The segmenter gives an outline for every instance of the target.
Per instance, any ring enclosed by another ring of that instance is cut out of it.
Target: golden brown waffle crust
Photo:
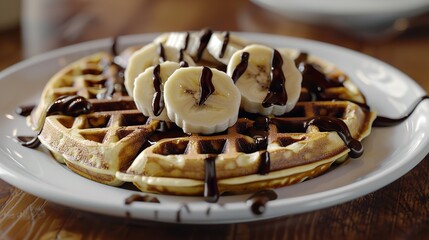
[[[215,162],[216,166],[216,175],[220,191],[235,192],[239,193],[264,188],[273,188],[288,185],[314,177],[326,171],[333,162],[346,159],[349,150],[336,132],[321,132],[315,127],[310,127],[306,133],[279,133],[276,126],[271,123],[268,137],[269,145],[267,150],[269,153],[271,162],[270,173],[266,175],[257,174],[261,159],[261,152],[245,153],[237,151],[237,139],[243,139],[250,138],[237,133],[237,126],[241,124],[251,124],[250,120],[241,118],[234,126],[229,129],[227,134],[211,137],[195,136],[173,139],[165,139],[146,149],[138,156],[126,172],[118,172],[117,177],[124,181],[130,181],[143,191],[179,194],[201,195],[204,189],[204,159],[210,155],[198,153],[198,145],[207,139],[211,141],[224,140],[225,144],[225,151],[217,155]],[[357,105],[347,101],[342,102],[300,102],[298,107],[303,107],[308,109],[328,107],[332,105],[344,107],[344,115],[342,119],[346,124],[354,138],[361,140],[370,133],[371,124],[375,117],[373,112],[365,111]],[[178,145],[184,142],[187,143],[186,153],[179,155],[162,155],[157,149],[168,143]],[[282,138],[292,138],[297,141],[287,146],[281,146]]]
[[[43,145],[48,147],[50,151],[62,155],[64,161],[70,169],[90,179],[110,185],[119,185],[124,182],[115,178],[116,171],[127,168],[144,142],[141,140],[154,131],[157,125],[154,123],[146,125],[128,126],[121,126],[120,122],[123,115],[142,115],[136,109],[129,110],[100,112],[80,116],[76,118],[60,115],[51,116],[47,117],[42,131],[39,138]],[[97,127],[88,129],[86,126],[88,119],[100,119],[103,118],[108,118],[111,124],[107,127]],[[126,137],[121,137],[121,132],[126,133]],[[90,136],[89,140],[86,136]]]

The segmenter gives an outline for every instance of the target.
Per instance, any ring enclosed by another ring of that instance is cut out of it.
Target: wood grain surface
[[[28,194],[0,180],[0,239],[429,239],[429,186],[428,181],[429,155],[420,164],[401,178],[379,190],[349,202],[321,210],[255,222],[217,225],[181,225],[132,220],[90,213],[62,206]],[[128,34],[170,31],[195,30],[207,27],[217,30],[241,31],[270,33],[316,40],[342,46],[370,55],[395,67],[407,74],[428,91],[429,87],[429,27],[414,29],[394,38],[376,39],[362,39],[349,32],[328,27],[301,23],[264,10],[246,0],[228,1],[224,0],[212,1],[171,0],[153,1],[121,1],[107,0],[79,1],[23,0],[23,21],[21,27],[0,31],[0,71],[20,60],[49,50],[83,41]]]

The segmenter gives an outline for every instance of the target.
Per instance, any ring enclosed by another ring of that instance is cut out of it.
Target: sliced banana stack
[[[136,77],[150,66],[154,66],[160,63],[167,61],[179,62],[184,61],[190,66],[194,66],[196,64],[191,57],[187,54],[182,52],[174,47],[166,46],[160,43],[153,42],[146,45],[131,55],[128,65],[125,71],[125,82],[124,84],[129,95],[133,97],[134,82]]]
[[[275,49],[262,45],[254,44],[246,47],[234,53],[227,67],[227,73],[233,80],[241,92],[242,100],[241,106],[246,111],[253,113],[259,113],[263,115],[281,115],[293,109],[299,98],[301,89],[302,76],[300,72],[296,67],[294,61],[290,59],[287,55],[281,53]]]
[[[210,29],[206,29],[198,32],[173,32],[161,35],[154,40],[154,42],[163,44],[167,46],[175,48],[185,52],[191,56],[194,60],[194,61],[199,63],[204,62],[204,64],[212,64],[216,65],[220,62],[208,52],[208,44],[212,37],[213,33]]]
[[[213,33],[207,46],[207,49],[210,54],[220,62],[227,66],[233,54],[239,50],[243,49],[248,43],[244,40],[235,35],[229,34],[231,33],[227,31],[222,33],[220,32],[215,32]]]
[[[164,99],[167,111],[168,117],[187,133],[195,133],[210,134],[223,131],[234,124],[237,120],[240,104],[240,92],[228,75],[218,70],[206,67],[190,67],[186,68],[181,68],[175,71],[169,78],[165,84],[164,89]]]
[[[181,67],[179,63],[167,61],[157,65],[147,68],[143,73],[139,74],[134,83],[134,91],[133,96],[137,107],[145,116],[149,116],[153,119],[165,121],[170,121],[167,115],[164,102],[164,85],[167,80],[175,71]]]

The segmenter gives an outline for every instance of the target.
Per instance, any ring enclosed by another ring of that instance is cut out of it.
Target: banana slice
[[[234,124],[237,120],[240,103],[240,92],[228,75],[216,69],[205,67],[189,67],[187,68],[181,68],[175,71],[166,82],[164,88],[164,98],[168,116],[173,121],[187,133],[195,133],[210,134],[223,131]]]
[[[301,88],[302,76],[292,60],[286,55],[272,48],[262,45],[254,44],[246,47],[234,53],[227,67],[227,74],[233,79],[240,91],[242,96],[242,108],[246,111],[254,113],[259,113],[263,115],[281,115],[293,109],[299,98]]]
[[[193,66],[196,64],[193,60],[188,54],[184,53],[177,49],[172,47],[166,46],[160,43],[151,43],[146,45],[131,55],[128,65],[125,71],[125,82],[124,84],[129,95],[133,97],[134,82],[136,77],[141,73],[147,68],[158,64],[165,61],[172,61],[176,62],[185,61],[189,66]]]
[[[213,33],[210,29],[206,29],[199,32],[172,32],[167,34],[163,34],[156,38],[154,42],[162,43],[166,46],[172,47],[184,51],[192,57],[194,61],[199,63],[219,64],[219,62],[209,53],[207,48],[213,34]]]
[[[157,120],[170,121],[167,115],[164,102],[164,85],[167,80],[170,76],[174,72],[181,67],[179,63],[167,61],[157,65],[147,68],[143,73],[139,74],[134,83],[134,100],[138,109],[145,115]]]
[[[228,65],[231,57],[235,52],[244,48],[248,43],[244,40],[235,35],[230,34],[230,32],[224,32],[222,33],[218,32],[213,33],[207,46],[207,49],[210,54],[219,61],[226,65]]]

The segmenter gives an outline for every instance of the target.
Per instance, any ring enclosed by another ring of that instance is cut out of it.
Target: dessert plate
[[[264,214],[257,215],[252,212],[247,200],[250,195],[222,196],[217,203],[206,203],[202,197],[191,197],[155,195],[161,203],[139,202],[125,203],[126,199],[134,194],[145,194],[128,189],[106,186],[81,177],[55,161],[42,146],[35,150],[23,147],[14,140],[17,135],[35,135],[26,125],[24,117],[18,116],[15,112],[16,107],[36,103],[45,84],[52,75],[67,64],[81,57],[100,50],[109,50],[112,43],[112,39],[103,39],[67,47],[43,54],[14,65],[0,73],[0,97],[0,177],[11,184],[29,193],[56,203],[83,210],[109,215],[166,222],[208,224],[253,221],[315,210],[342,203],[364,195],[380,188],[399,178],[422,160],[428,152],[429,138],[429,101],[423,101],[406,121],[394,127],[382,128],[374,128],[371,135],[363,141],[365,152],[362,157],[350,160],[321,176],[292,186],[275,189],[278,199],[267,202]],[[343,48],[319,42],[288,37],[249,33],[237,33],[243,38],[277,47],[290,47],[303,50],[332,62],[347,73],[366,96],[370,106],[381,115],[392,118],[399,117],[410,109],[417,99],[426,94],[422,88],[406,75],[392,67],[371,57]],[[130,35],[119,38],[119,46],[123,48],[133,45],[141,45],[150,41],[159,34]]]
[[[302,0],[298,1],[292,0],[252,0],[252,2],[262,7],[293,19],[311,23],[324,24],[347,28],[378,27],[392,22],[397,18],[413,16],[429,10],[429,2],[426,0],[410,0],[406,1],[400,0],[362,0],[358,1],[354,0]]]

